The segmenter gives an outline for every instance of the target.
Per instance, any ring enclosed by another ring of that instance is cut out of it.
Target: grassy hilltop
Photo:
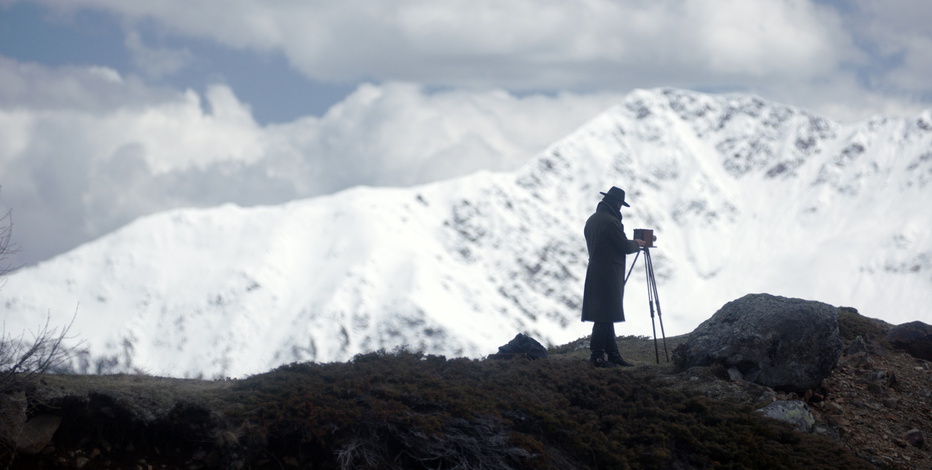
[[[712,377],[717,386],[693,374],[675,373],[660,348],[661,365],[655,363],[654,342],[646,338],[627,337],[617,339],[623,355],[641,365],[634,368],[594,369],[586,363],[588,338],[551,349],[546,360],[451,359],[402,350],[361,355],[346,363],[296,363],[241,380],[210,381],[160,378],[140,375],[96,376],[47,375],[28,394],[31,414],[53,413],[63,418],[51,445],[37,455],[16,455],[12,468],[333,468],[464,469],[787,468],[873,468],[834,438],[802,433],[752,411],[774,397],[758,386],[733,384],[728,387],[744,387],[744,399],[725,399],[720,378]],[[686,338],[667,338],[669,351]]]

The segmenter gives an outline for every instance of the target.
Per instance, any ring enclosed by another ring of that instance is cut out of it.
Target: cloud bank
[[[102,235],[139,216],[175,207],[206,206],[230,202],[246,205],[271,204],[335,192],[355,185],[409,185],[444,179],[484,169],[509,170],[602,111],[620,97],[611,94],[515,96],[502,91],[468,92],[454,90],[428,93],[420,86],[402,83],[364,84],[323,116],[302,118],[288,123],[262,126],[256,123],[247,104],[240,101],[229,87],[217,84],[201,95],[191,90],[176,92],[149,88],[110,69],[73,67],[51,70],[44,67],[0,59],[0,153],[0,170],[4,176],[0,204],[14,208],[15,235],[27,255],[21,262],[33,262]],[[60,90],[56,96],[42,93],[50,89]]]
[[[430,86],[504,89],[517,92],[552,90],[590,91],[597,90],[625,91],[638,87],[672,86],[703,90],[742,89],[792,104],[802,88],[810,108],[831,110],[836,118],[864,117],[864,109],[886,103],[884,112],[916,112],[915,95],[932,91],[926,78],[932,66],[932,34],[926,26],[932,18],[932,4],[903,0],[880,3],[867,0],[827,1],[796,0],[683,2],[678,0],[636,1],[594,0],[577,1],[409,0],[374,2],[364,0],[287,2],[231,0],[224,3],[222,16],[213,4],[171,0],[156,2],[128,2],[117,0],[40,1],[61,15],[92,8],[115,16],[127,26],[127,43],[139,62],[161,74],[192,62],[188,52],[158,45],[146,46],[138,30],[148,28],[158,31],[150,38],[187,37],[262,54],[280,54],[309,79],[327,82],[412,82]]]

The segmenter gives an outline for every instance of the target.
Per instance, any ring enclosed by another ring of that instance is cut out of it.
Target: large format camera
[[[653,243],[658,239],[653,233],[653,229],[634,229],[633,239],[641,240],[645,242],[645,247],[654,247]]]

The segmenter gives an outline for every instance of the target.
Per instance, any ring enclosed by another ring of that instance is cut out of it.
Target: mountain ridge
[[[294,361],[343,361],[358,353],[406,346],[433,354],[475,357],[491,353],[519,331],[553,345],[586,335],[587,326],[577,319],[587,261],[582,226],[606,188],[616,184],[627,190],[632,207],[624,212],[626,229],[653,228],[660,239],[652,251],[667,334],[686,333],[726,302],[749,292],[769,292],[851,306],[892,323],[924,318],[932,298],[932,241],[926,232],[932,216],[921,208],[932,192],[932,111],[909,120],[879,117],[846,125],[750,95],[714,95],[666,88],[636,91],[511,173],[484,173],[407,188],[354,188],[336,194],[274,206],[186,209],[149,216],[61,256],[12,274],[0,296],[7,312],[7,331],[34,328],[38,312],[48,311],[53,324],[63,324],[77,310],[73,333],[86,341],[86,350],[74,366],[89,373],[140,370],[185,377],[240,376]],[[620,333],[649,334],[646,294],[629,285],[626,298],[627,323],[618,327]],[[636,287],[644,276],[640,266],[631,274]]]

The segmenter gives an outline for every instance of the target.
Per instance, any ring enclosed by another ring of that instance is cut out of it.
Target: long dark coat
[[[599,203],[595,213],[587,220],[584,231],[589,255],[589,262],[585,282],[582,312],[582,321],[604,322],[624,322],[625,318],[623,309],[624,279],[626,268],[626,254],[635,253],[640,249],[637,243],[628,239],[625,235],[620,212],[604,201]]]

